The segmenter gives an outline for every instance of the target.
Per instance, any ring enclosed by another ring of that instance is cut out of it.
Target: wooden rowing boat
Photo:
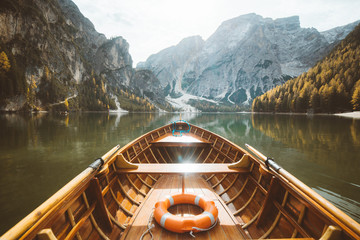
[[[140,239],[151,239],[151,233],[154,239],[193,239],[188,233],[174,233],[163,228],[152,219],[153,206],[165,195],[181,192],[204,195],[215,203],[218,210],[218,221],[210,230],[196,233],[196,237],[202,239],[343,239],[360,239],[360,225],[279,166],[272,160],[267,158],[250,146],[251,153],[220,136],[192,124],[189,133],[181,133],[182,137],[174,136],[189,128],[186,122],[178,122],[164,126],[145,134],[121,148],[117,145],[101,158],[97,160],[26,217],[2,236],[0,240],[17,239]],[[170,207],[168,211],[175,215],[186,216],[200,214],[202,210],[198,207],[190,204],[183,204]]]

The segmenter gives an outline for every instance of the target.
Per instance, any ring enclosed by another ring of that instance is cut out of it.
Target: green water
[[[44,201],[96,159],[118,144],[122,146],[137,137],[151,130],[178,119],[178,114],[131,113],[127,114],[87,113],[77,114],[71,113],[67,116],[48,114],[27,115],[9,114],[0,114],[0,234],[3,233]],[[266,155],[272,157],[283,167],[360,223],[360,120],[355,120],[332,116],[309,116],[231,114],[183,114],[182,118],[194,124],[223,136],[242,147],[247,143],[253,146]]]

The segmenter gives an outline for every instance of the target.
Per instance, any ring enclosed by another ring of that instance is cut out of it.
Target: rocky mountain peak
[[[292,17],[281,18],[274,20],[274,24],[276,28],[281,29],[285,31],[295,31],[300,29],[300,20],[299,16],[290,16]]]
[[[48,109],[67,98],[71,96],[74,103],[69,105],[76,109],[93,110],[105,110],[111,105],[109,95],[119,94],[121,89],[133,90],[130,84],[134,71],[127,41],[121,37],[107,39],[104,35],[96,31],[93,24],[81,13],[72,0],[49,0],[45,1],[31,0],[22,1],[2,0],[2,7],[0,11],[0,50],[5,52],[11,60],[12,68],[2,86],[8,86],[0,89],[0,108],[7,110],[18,110],[22,108],[39,109]],[[27,101],[27,106],[19,104],[15,107],[7,108],[18,99],[25,99],[26,89],[31,92],[32,99]]]
[[[344,39],[360,22],[360,21],[355,21],[355,22],[348,24],[344,26],[335,27],[335,28],[325,31],[321,32],[321,33],[325,38],[328,42],[330,44],[334,44],[338,43],[340,39]]]
[[[335,46],[331,43],[342,40],[355,25],[351,25],[323,33],[318,32],[315,28],[301,28],[299,16],[294,16],[276,19],[266,18],[252,12],[223,22],[211,36],[204,42],[203,47],[199,46],[191,51],[182,44],[168,48],[149,57],[145,63],[141,64],[142,67],[153,71],[163,86],[167,85],[176,92],[190,94],[211,100],[222,101],[235,104],[250,104],[253,98],[293,77],[297,76],[307,70],[328,53]],[[172,96],[178,97],[177,93]],[[192,54],[184,54],[187,52]]]
[[[175,46],[170,47],[163,50],[156,54],[150,56],[146,62],[138,63],[137,68],[140,69],[147,69],[151,70],[156,74],[160,81],[162,87],[166,88],[167,93],[171,92],[176,91],[176,86],[180,88],[181,80],[179,81],[184,74],[180,66],[187,66],[191,61],[202,49],[205,43],[203,39],[199,36],[192,36],[182,40]]]
[[[121,37],[117,37],[110,40],[103,44],[98,48],[95,56],[97,60],[96,61],[96,66],[97,66],[96,70],[100,73],[106,70],[115,70],[120,68],[124,66],[128,66],[132,67],[132,59],[128,51],[129,49],[129,45],[127,41]]]
[[[189,47],[194,47],[201,46],[204,42],[204,41],[200,35],[195,35],[197,36],[192,36],[185,38],[178,43],[177,46],[178,47],[186,49]]]

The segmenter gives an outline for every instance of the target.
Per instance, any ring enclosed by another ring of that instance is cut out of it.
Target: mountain
[[[158,97],[155,102],[144,94],[152,91],[150,86],[139,82],[148,80],[145,75],[138,79],[136,71],[132,66],[132,62],[127,41],[121,37],[108,39],[102,34],[97,32],[91,22],[83,16],[76,5],[70,0],[1,0],[0,5],[0,109],[10,111],[33,109],[38,110],[98,110],[117,109],[116,102],[125,102],[127,110],[153,110],[157,108],[152,103],[166,104],[165,99]],[[154,76],[149,80],[154,81]]]
[[[108,39],[102,34],[97,32],[91,22],[83,16],[76,5],[70,0],[1,0],[0,5],[0,110],[10,111],[27,110],[54,110],[58,111],[77,110],[94,110],[125,109],[131,111],[151,111],[174,110],[174,107],[193,111],[197,109],[219,111],[224,110],[219,102],[227,103],[226,111],[239,110],[233,103],[250,104],[253,98],[266,91],[307,70],[330,51],[340,39],[344,38],[353,28],[354,24],[319,33],[316,29],[305,29],[300,27],[299,18],[295,17],[274,20],[253,14],[244,15],[224,22],[206,42],[199,36],[186,38],[176,45],[151,56],[145,63],[140,63],[134,70],[128,42],[122,37]]]
[[[154,72],[160,81],[162,87],[163,87],[167,90],[166,95],[170,92],[179,92],[181,89],[182,83],[181,79],[184,75],[184,71],[191,62],[198,52],[203,48],[204,44],[204,40],[199,36],[194,36],[183,39],[178,45],[170,47],[161,51],[155,55],[150,56],[145,63],[139,63],[136,68],[143,69],[149,69]]]
[[[277,19],[264,18],[255,14],[248,14],[223,22],[218,28],[205,42],[198,36],[184,39],[178,45],[165,49],[158,53],[150,56],[145,62],[138,64],[137,68],[146,69],[153,71],[167,91],[175,98],[185,94],[189,94],[221,102],[236,104],[250,104],[255,97],[278,85],[282,84],[291,78],[297,76],[306,71],[322,58],[355,27],[356,23],[351,24],[324,32],[320,32],[313,28],[300,28],[299,16]]]
[[[284,84],[273,89],[254,99],[252,107],[253,111],[268,112],[287,112],[330,113],[341,112],[355,110],[360,110],[360,24],[350,33],[324,58],[308,71],[295,78],[288,81]]]

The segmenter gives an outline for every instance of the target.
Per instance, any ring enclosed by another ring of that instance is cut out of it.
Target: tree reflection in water
[[[179,119],[179,113],[129,113],[125,114],[109,113],[72,113],[68,115],[46,114],[33,115],[7,114],[0,115],[0,213],[0,229],[4,232],[45,200],[97,158],[116,145],[123,145],[149,131]],[[181,118],[191,123],[217,133],[242,147],[247,143],[274,159],[287,170],[345,211],[360,222],[360,158],[360,121],[330,116],[277,115],[232,113],[228,114],[183,113]]]

